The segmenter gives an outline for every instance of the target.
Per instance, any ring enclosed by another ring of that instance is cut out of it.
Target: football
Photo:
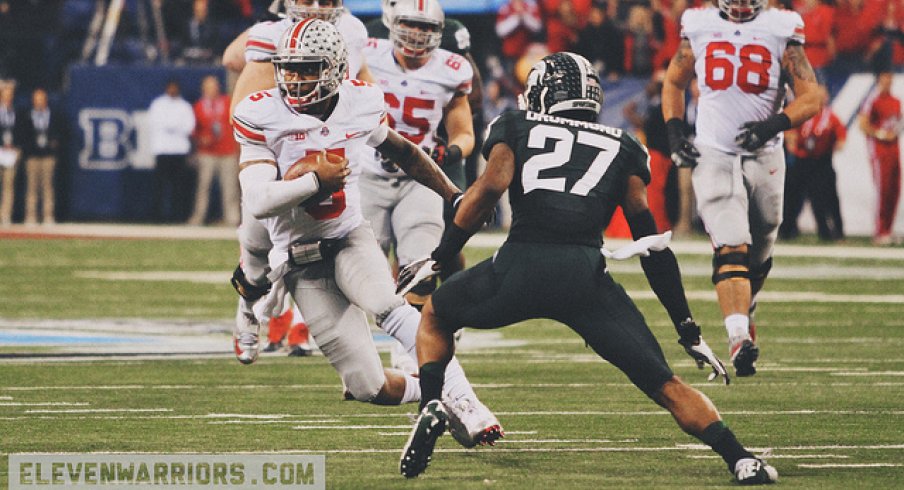
[[[340,164],[346,159],[341,156],[322,151],[308,154],[300,158],[291,165],[282,178],[287,181],[297,179],[313,170],[324,163],[335,164]],[[302,203],[304,205],[319,203],[329,197],[333,193],[326,190],[322,190]]]

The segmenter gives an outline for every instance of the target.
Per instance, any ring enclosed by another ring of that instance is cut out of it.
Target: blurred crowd
[[[502,112],[515,107],[525,77],[533,63],[552,51],[573,51],[588,58],[600,72],[607,92],[626,80],[648,80],[647,90],[624,106],[625,127],[636,132],[653,150],[662,140],[657,118],[657,84],[680,43],[680,18],[685,9],[703,6],[703,0],[506,0],[496,14],[458,16],[472,31],[472,52],[482,73],[483,91],[482,117],[487,122]],[[165,63],[177,65],[219,66],[223,51],[232,39],[266,14],[271,0],[126,0],[109,56],[110,63]],[[50,109],[63,88],[67,65],[87,58],[85,42],[91,33],[98,0],[0,0],[0,80],[19,85],[15,106],[22,111],[30,110],[29,95],[36,90],[50,95]],[[904,64],[904,0],[770,0],[771,7],[797,10],[805,21],[806,53],[821,82],[827,86],[829,101],[839,87],[831,82],[851,73],[893,70]],[[207,195],[220,167],[205,148],[211,138],[230,134],[218,125],[189,129],[186,164],[155,172],[155,198],[163,202],[165,193],[186,194],[170,185],[187,172],[198,185],[171,207],[155,206],[159,220],[207,223]],[[671,167],[662,166],[670,174],[663,182],[662,226],[689,233],[694,227],[693,206],[686,190],[686,179]],[[53,220],[53,192],[45,189],[53,179],[52,165],[45,163],[46,171],[34,171],[35,184],[27,184],[29,194],[45,195],[44,222]],[[232,189],[224,191],[221,179],[218,186],[226,207],[220,220],[227,224],[237,220],[228,201],[236,199]],[[838,216],[839,225],[820,229],[821,238],[837,240],[844,236]],[[5,166],[2,175],[4,190],[17,177]],[[791,182],[790,192],[803,196],[803,184]],[[799,200],[793,198],[785,219],[794,216]],[[805,152],[802,147],[787,148],[790,156]],[[797,236],[793,227],[783,230],[786,237]],[[227,87],[218,87],[218,97],[226,97]],[[4,191],[3,204],[14,198]],[[25,219],[39,219],[36,210]],[[830,202],[831,214],[838,205]],[[799,141],[791,135],[789,145]],[[802,140],[812,141],[812,134]]]

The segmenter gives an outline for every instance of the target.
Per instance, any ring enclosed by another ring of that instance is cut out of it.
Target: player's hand
[[[422,282],[429,279],[438,274],[440,267],[438,263],[430,257],[426,257],[415,261],[407,265],[399,271],[397,285],[396,294],[404,296],[416,286]]]
[[[667,123],[668,136],[670,151],[670,155],[671,159],[676,166],[691,168],[695,167],[700,156],[699,152],[685,134],[685,122],[677,118],[672,118]]]
[[[702,338],[699,326],[690,318],[680,324],[677,328],[680,337],[678,341],[684,348],[687,354],[693,358],[697,365],[698,369],[704,369],[707,364],[711,367],[712,371],[707,378],[709,382],[717,377],[721,377],[724,384],[728,385],[730,381],[729,375],[722,361],[715,355],[711,349]]]
[[[350,173],[348,166],[348,160],[344,157],[324,152],[325,158],[319,159],[313,169],[318,178],[320,186],[320,193],[331,193],[336,192],[343,188]]]
[[[441,167],[448,166],[454,166],[460,164],[463,158],[462,149],[457,145],[446,145],[443,143],[438,143],[433,149],[430,155],[433,160]]]
[[[790,119],[783,113],[773,115],[762,121],[750,121],[745,123],[739,128],[740,132],[735,139],[735,143],[746,151],[754,152],[773,138],[780,132],[790,129],[791,125]]]

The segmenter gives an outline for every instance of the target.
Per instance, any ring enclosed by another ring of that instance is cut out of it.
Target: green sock
[[[446,363],[436,361],[427,363],[420,367],[419,374],[419,381],[421,392],[420,409],[423,409],[427,402],[436,399],[441,399],[446,367]]]
[[[710,446],[715,452],[719,454],[728,465],[729,471],[733,472],[737,461],[746,458],[751,458],[755,457],[738,442],[733,433],[722,421],[716,421],[709,425],[698,437],[701,441]]]

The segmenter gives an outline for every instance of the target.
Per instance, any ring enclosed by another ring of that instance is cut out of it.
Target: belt
[[[343,238],[323,239],[315,241],[298,241],[294,242],[289,245],[289,262],[296,266],[300,266],[309,264],[323,260],[329,260],[334,258],[348,243],[348,237],[341,237]]]

